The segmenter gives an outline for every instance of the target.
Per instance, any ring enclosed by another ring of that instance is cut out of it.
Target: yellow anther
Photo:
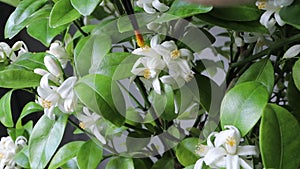
[[[261,0],[257,2],[257,5],[258,9],[265,9],[266,7],[266,0]]]
[[[47,100],[43,99],[42,102],[42,107],[47,108],[49,109],[51,106],[51,102]]]
[[[2,153],[0,153],[0,158],[4,158],[6,156]]]
[[[150,79],[151,75],[151,73],[150,69],[146,68],[143,73],[144,78],[149,79]]]
[[[232,147],[236,146],[236,140],[232,137],[228,137],[226,140],[226,144]]]
[[[175,51],[174,49],[171,53],[171,58],[174,59],[175,59],[181,56],[181,52],[177,49]]]
[[[83,122],[80,122],[79,125],[80,128],[85,129],[85,126]]]

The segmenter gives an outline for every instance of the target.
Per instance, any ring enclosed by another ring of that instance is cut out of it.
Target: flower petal
[[[222,158],[224,158],[226,154],[226,153],[225,149],[221,147],[216,147],[218,148],[213,148],[210,150],[208,152],[204,158],[203,158],[205,163],[208,165],[211,165],[217,162],[218,161],[222,160]]]
[[[282,26],[286,24],[285,23],[281,18],[279,14],[279,11],[275,12],[274,16],[276,21],[278,24],[278,25]]]
[[[239,159],[238,155],[227,155],[226,158],[226,169],[240,169],[239,163]]]
[[[241,156],[254,155],[258,155],[258,154],[257,150],[255,146],[247,145],[245,146],[238,146],[237,154]]]
[[[202,169],[203,163],[203,158],[201,158],[198,160],[197,161],[194,166],[194,169]]]
[[[161,90],[160,83],[158,77],[157,77],[153,80],[152,84],[155,92],[159,94],[161,94]]]
[[[285,53],[283,57],[284,58],[292,58],[296,56],[300,53],[300,45],[298,44],[299,45],[295,45],[289,48]]]
[[[158,0],[154,0],[152,3],[152,6],[158,10],[158,11],[163,12],[167,11],[169,8],[169,7],[162,3]]]
[[[241,166],[245,169],[253,169],[253,167],[251,161],[248,161],[248,162],[241,158],[239,158],[239,162],[240,166]]]

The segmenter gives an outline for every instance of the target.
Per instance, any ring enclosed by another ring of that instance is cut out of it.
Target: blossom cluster
[[[192,69],[192,65],[193,55],[191,51],[184,48],[180,49],[179,50],[174,41],[166,41],[160,44],[159,42],[160,40],[158,34],[151,39],[150,46],[144,46],[134,50],[132,53],[138,55],[143,56],[137,60],[133,67],[131,71],[135,76],[141,76],[141,79],[145,84],[148,88],[152,87],[156,93],[161,94],[160,81],[165,84],[171,85],[174,89],[182,87],[185,83],[190,81],[194,77]],[[160,74],[164,74],[161,78]]]
[[[246,169],[253,169],[253,164],[251,161],[249,156],[258,155],[258,153],[255,146],[248,145],[240,146],[239,145],[242,140],[239,130],[235,126],[227,125],[229,126],[224,126],[225,130],[218,133],[214,132],[209,135],[207,139],[207,145],[202,144],[198,145],[195,152],[201,157],[195,164],[194,169],[202,169],[203,165],[203,161],[207,165],[212,168],[220,168],[222,167],[228,169],[239,169],[240,166]],[[214,137],[214,143],[210,140]]]

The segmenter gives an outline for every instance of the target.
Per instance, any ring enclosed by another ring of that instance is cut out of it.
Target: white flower
[[[283,26],[285,23],[281,18],[279,14],[280,9],[286,6],[288,6],[292,4],[293,2],[293,0],[259,0],[256,2],[256,6],[260,9],[266,10],[266,12],[262,15],[260,19],[260,23],[266,27],[272,33],[274,32],[275,28],[275,24],[278,23],[278,25]],[[274,14],[274,18],[273,16]]]
[[[143,81],[147,83],[150,82],[155,91],[156,92],[160,94],[161,93],[161,89],[160,84],[158,77],[161,71],[165,68],[165,64],[161,57],[152,47],[156,45],[158,40],[157,36],[156,36],[151,39],[150,47],[147,46],[142,48],[135,49],[132,53],[135,54],[139,55],[143,55],[143,57],[139,58],[134,65],[131,71],[134,75],[141,76],[143,77]]]
[[[48,70],[46,70],[39,68],[34,69],[34,71],[35,73],[43,76],[47,74],[50,74],[48,78],[52,81],[56,83],[61,83],[63,79],[63,73],[61,68],[55,60],[55,59],[50,56],[46,55],[44,58],[44,63],[47,69]]]
[[[2,137],[0,143],[0,169],[16,169],[21,168],[15,163],[14,159],[16,152],[17,154],[18,148],[21,148],[26,145],[27,141],[27,140],[25,137],[21,136],[18,137],[15,142],[14,142],[10,136],[6,136],[8,137]]]
[[[207,152],[202,159],[202,163],[203,162],[207,165],[213,168],[218,167],[226,167],[226,169],[240,169],[238,168],[242,167],[245,169],[253,169],[252,162],[248,159],[245,158],[252,155],[257,155],[256,147],[251,145],[239,146],[239,144],[241,140],[240,132],[239,131],[236,127],[227,125],[229,126],[224,126],[224,128],[229,130],[222,131],[219,133],[214,134],[215,138],[213,148],[211,145]],[[194,169],[202,169],[202,164],[200,160],[199,162],[197,162]]]
[[[160,12],[164,12],[168,10],[169,8],[169,7],[162,3],[158,0],[139,0],[136,2],[137,6],[138,6],[144,9],[146,13],[152,14],[156,13],[156,9],[157,10]]]
[[[89,109],[85,107],[83,107],[83,112],[81,114],[77,114],[77,117],[80,122],[79,126],[83,129],[84,129],[90,132],[95,135],[95,136],[101,143],[106,144],[106,140],[105,139],[99,131],[103,129],[101,127],[97,126],[97,121],[99,121],[101,117],[97,114],[93,112],[94,113],[90,113]]]
[[[284,53],[283,58],[292,58],[296,56],[300,53],[300,45],[298,44],[296,45],[295,45],[291,47]]]
[[[191,70],[191,66],[189,64],[193,57],[192,52],[187,49],[178,49],[174,41],[166,41],[161,44],[157,44],[154,48],[158,54],[159,53],[162,56],[168,68],[168,72],[170,76],[165,76],[161,78],[162,82],[169,84],[176,88],[183,86],[185,82],[189,82],[194,76],[193,77],[194,72]]]
[[[263,50],[264,46],[270,44],[271,42],[270,38],[266,35],[265,35],[258,33],[248,33],[246,32],[240,35],[242,38],[244,42],[245,43],[249,43],[247,44],[254,43],[255,43],[254,49],[253,50],[253,54],[256,54]]]
[[[68,54],[60,41],[56,41],[52,43],[51,44],[49,49],[50,50],[46,52],[50,54],[51,54],[56,57],[64,69],[66,67],[68,60],[69,62],[69,58]]]
[[[23,54],[28,52],[28,49],[26,45],[23,41],[17,41],[13,46],[12,48],[7,44],[3,42],[0,42],[0,62],[2,62],[6,60],[6,59],[10,59],[11,62],[14,62],[17,58],[17,56],[19,56]],[[18,51],[18,55],[15,54],[16,51]]]
[[[39,104],[44,108],[44,111],[45,115],[51,119],[55,119],[54,110],[55,107],[57,107],[64,113],[71,113],[74,111],[77,101],[77,99],[73,90],[75,84],[77,79],[75,77],[71,77],[65,80],[59,87],[55,86],[50,86],[48,81],[49,79],[50,74],[45,74],[42,78],[40,82],[40,86],[37,88],[38,96],[39,94],[38,100]]]

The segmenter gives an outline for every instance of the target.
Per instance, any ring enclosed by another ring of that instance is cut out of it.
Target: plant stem
[[[286,39],[284,39],[274,44],[268,48],[262,51],[261,52],[246,58],[243,60],[236,63],[232,63],[231,66],[233,68],[238,67],[242,65],[246,64],[252,61],[260,58],[271,53],[272,51],[281,47],[288,44],[298,41],[300,41],[300,34],[298,34]]]
[[[90,35],[82,30],[80,25],[75,21],[73,22],[76,27],[82,35],[86,37]]]

